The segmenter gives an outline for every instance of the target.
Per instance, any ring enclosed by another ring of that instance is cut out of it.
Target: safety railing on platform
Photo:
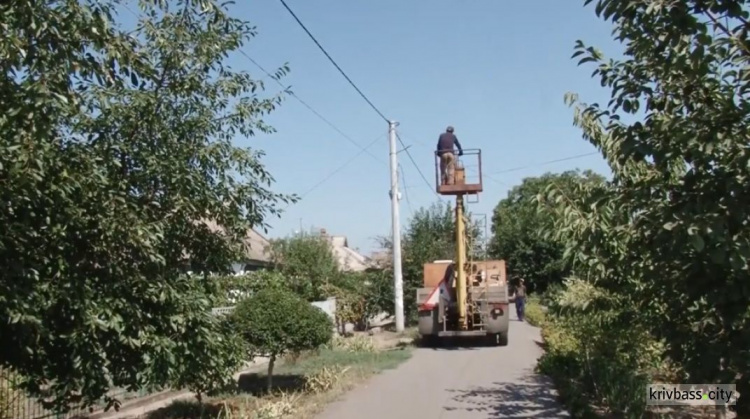
[[[482,162],[481,149],[463,149],[463,156],[459,156],[457,152],[453,154],[454,160],[454,184],[460,183],[467,185],[482,185],[483,181],[482,176]],[[438,189],[442,184],[441,172],[442,162],[438,152],[434,151],[435,165],[435,184]],[[463,169],[463,179],[461,179],[459,173]]]

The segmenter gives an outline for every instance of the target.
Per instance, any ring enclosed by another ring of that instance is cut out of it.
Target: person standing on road
[[[524,315],[526,292],[526,288],[524,284],[524,280],[525,279],[521,278],[518,285],[515,290],[515,305],[519,321],[524,321]]]
[[[459,157],[463,155],[463,150],[454,133],[454,129],[452,126],[448,126],[445,133],[440,134],[437,145],[437,155],[440,160],[441,183],[444,185],[450,185],[454,183],[455,155],[455,148],[457,148]]]

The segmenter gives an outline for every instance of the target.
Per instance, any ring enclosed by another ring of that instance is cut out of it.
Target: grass
[[[246,374],[240,377],[237,393],[208,399],[201,405],[194,401],[176,402],[166,408],[151,413],[146,419],[250,419],[311,418],[331,402],[358,384],[384,370],[395,368],[411,357],[411,347],[402,347],[390,350],[377,350],[373,345],[366,343],[367,337],[338,339],[316,352],[287,358],[274,370],[274,390],[270,393],[265,392],[266,374]]]

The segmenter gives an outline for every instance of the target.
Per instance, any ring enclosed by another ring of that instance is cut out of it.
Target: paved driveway
[[[397,369],[384,372],[348,393],[340,400],[330,405],[317,417],[324,419],[462,419],[487,418],[566,418],[570,417],[555,400],[556,394],[549,380],[534,373],[533,369],[542,351],[537,342],[541,341],[539,329],[518,321],[512,308],[509,338],[509,345],[505,347],[416,348],[412,358]]]

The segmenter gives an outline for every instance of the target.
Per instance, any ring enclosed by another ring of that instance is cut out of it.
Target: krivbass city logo
[[[736,385],[712,384],[649,384],[646,390],[646,397],[647,405],[663,405],[680,406],[691,405],[695,406],[706,405],[734,405],[739,395],[736,391]]]

